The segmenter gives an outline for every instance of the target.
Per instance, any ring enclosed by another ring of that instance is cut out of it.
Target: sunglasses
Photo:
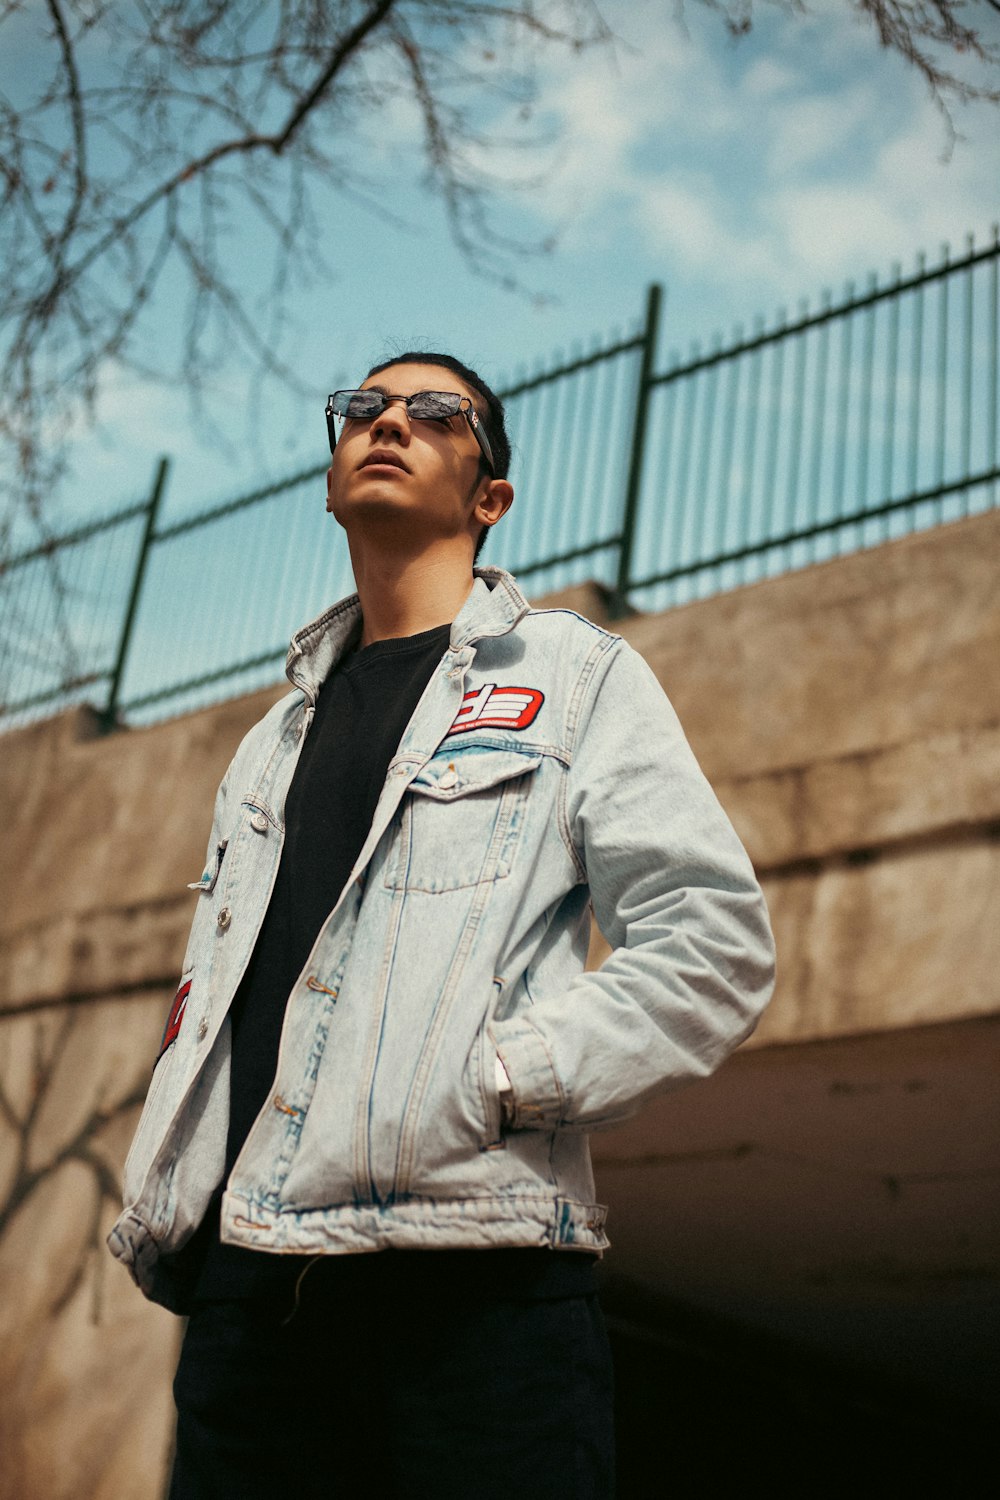
[[[338,433],[336,418],[370,422],[380,416],[393,401],[404,401],[409,419],[443,421],[462,413],[465,417],[480,448],[490,473],[495,476],[495,466],[491,448],[480,418],[470,398],[456,392],[422,391],[409,396],[387,394],[377,389],[338,390],[328,397],[326,415],[331,453],[335,449]]]

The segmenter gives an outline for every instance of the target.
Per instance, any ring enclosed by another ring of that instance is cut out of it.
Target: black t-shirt
[[[253,953],[231,1007],[232,1046],[230,1115],[224,1183],[273,1085],[286,1002],[321,929],[340,896],[370,828],[389,765],[413,712],[448,644],[450,627],[446,625],[408,637],[379,641],[344,658],[319,692],[313,724],[304,741],[286,799],[284,844],[274,888]],[[280,1256],[222,1244],[219,1237],[220,1184],[207,1217],[183,1255],[185,1273],[195,1276],[198,1298],[245,1297],[281,1291],[314,1256]],[[592,1291],[592,1257],[529,1250],[444,1252],[451,1258],[470,1255],[493,1280],[539,1289],[537,1295],[561,1295],[567,1290]],[[491,1271],[481,1262],[484,1254],[494,1263]],[[337,1275],[334,1266],[324,1268],[324,1277]]]
[[[376,642],[344,659],[324,685],[286,797],[284,846],[272,895],[253,954],[232,1006],[231,1110],[226,1163],[227,1178],[273,1083],[286,1002],[322,927],[340,897],[369,830],[390,763],[419,700],[448,644],[450,627],[446,625],[413,636]]]

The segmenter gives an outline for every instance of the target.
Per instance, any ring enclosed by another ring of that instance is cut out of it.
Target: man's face
[[[481,451],[463,413],[442,421],[411,419],[403,401],[394,401],[373,421],[345,420],[328,471],[327,508],[347,530],[395,528],[405,522],[408,540],[479,533],[473,514],[476,498],[489,481],[480,468]],[[471,390],[446,367],[408,363],[390,366],[365,381],[363,387],[405,397],[426,390],[453,391],[474,400]]]

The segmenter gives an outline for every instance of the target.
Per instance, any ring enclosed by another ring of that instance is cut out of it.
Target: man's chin
[[[368,493],[345,500],[336,500],[332,508],[334,516],[346,530],[350,530],[356,527],[393,528],[404,524],[412,528],[417,508],[411,500],[399,494]]]
[[[370,540],[386,551],[403,549],[412,552],[441,539],[441,529],[428,524],[428,515],[418,504],[398,494],[394,496],[374,496],[354,497],[348,502],[337,501],[333,508],[333,516],[343,528],[351,542]]]

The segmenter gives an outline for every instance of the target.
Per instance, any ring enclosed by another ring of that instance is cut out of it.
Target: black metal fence
[[[621,608],[661,609],[995,505],[999,494],[1000,239],[994,229],[992,242],[914,269],[819,302],[690,351],[657,369],[661,293],[651,286],[640,326],[518,377],[503,388],[515,450],[512,475],[519,500],[491,538],[488,558],[512,569],[535,596],[591,577],[608,586]],[[158,520],[168,467],[160,461],[149,499],[0,562],[0,726],[9,726],[82,700],[97,704],[109,725],[164,717],[277,680],[291,630],[353,587],[346,545],[321,502],[324,464],[165,526]]]

